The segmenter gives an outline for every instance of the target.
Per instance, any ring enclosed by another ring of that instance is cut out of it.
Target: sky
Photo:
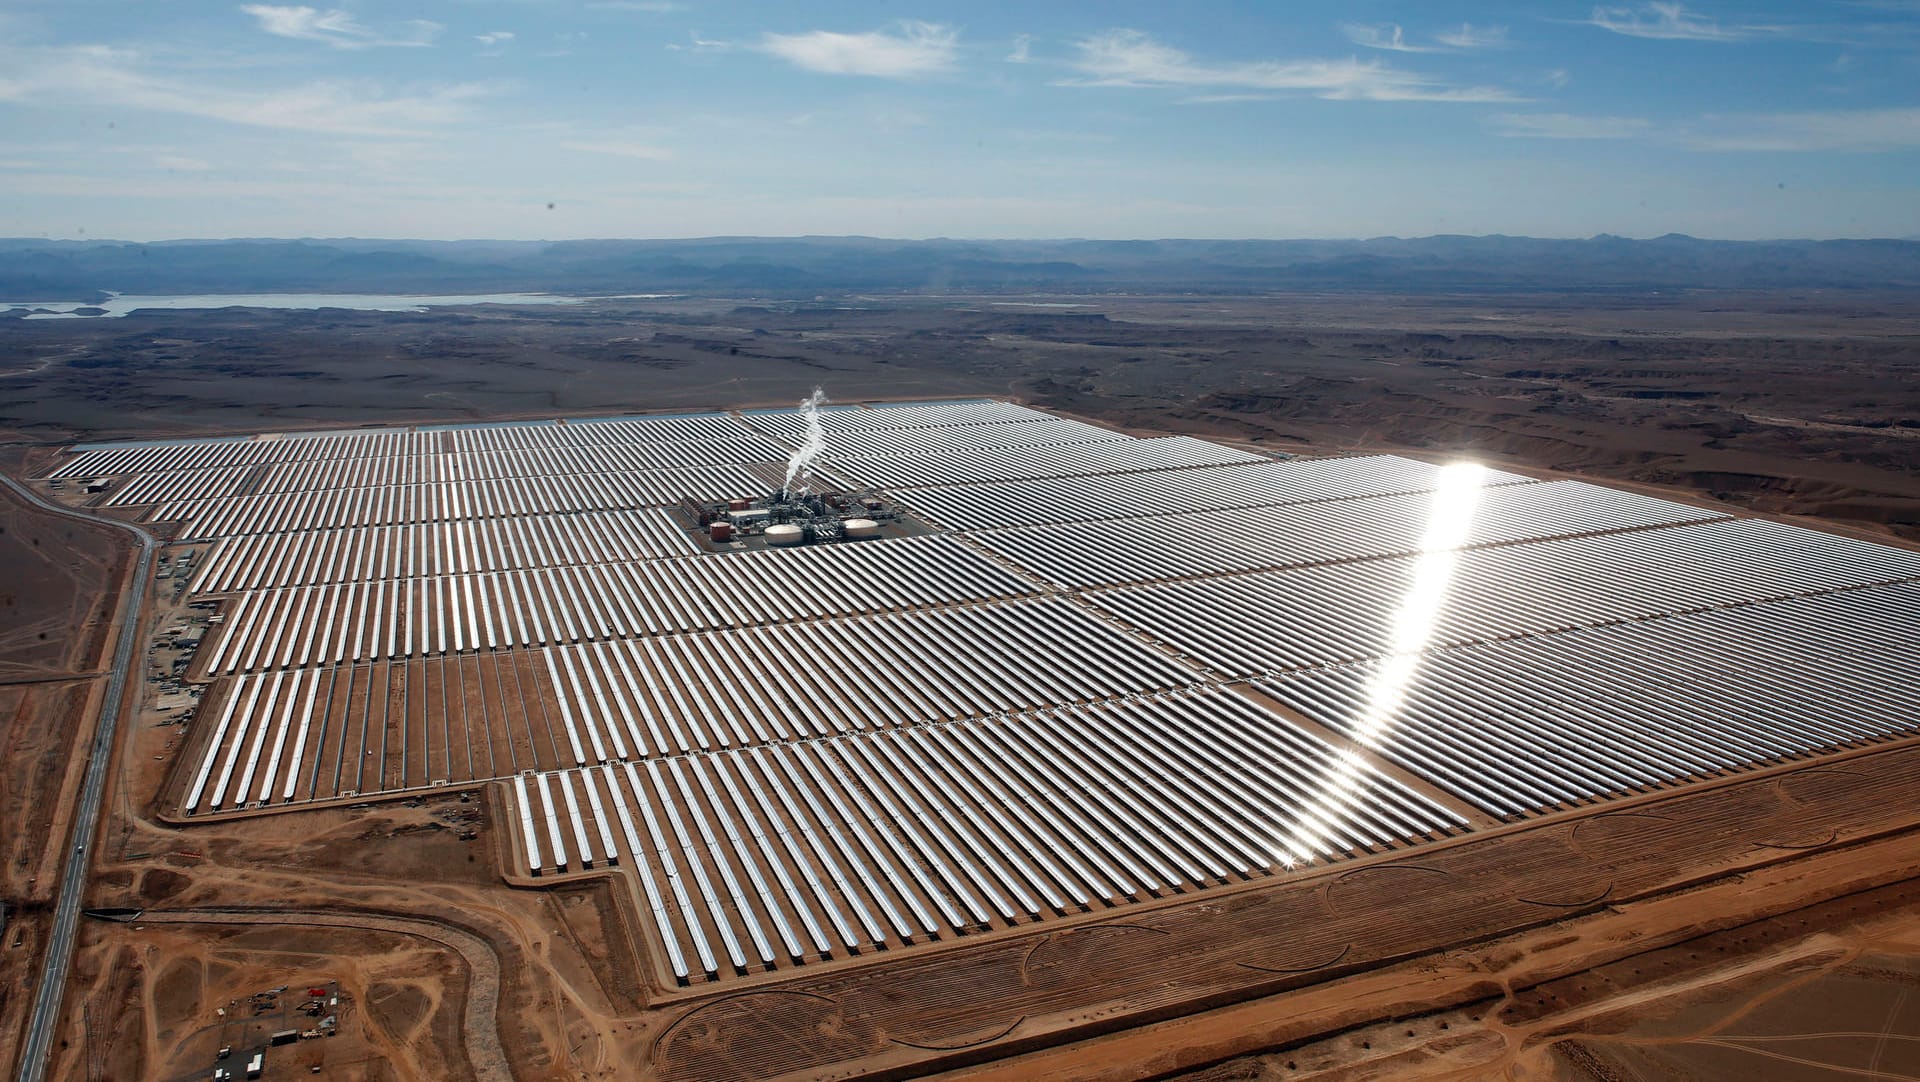
[[[979,238],[1275,238],[1498,233],[1558,237],[1684,233],[1711,238],[1920,237],[1920,0],[1659,3],[1022,2],[721,3],[716,0],[346,0],[337,4],[0,0],[0,236],[144,240],[228,236],[542,239],[807,234]]]

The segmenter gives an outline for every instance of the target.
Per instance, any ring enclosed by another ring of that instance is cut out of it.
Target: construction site
[[[312,861],[364,862],[352,889],[288,920],[296,1006],[322,1005],[292,1028],[233,1039],[211,1009],[251,1010],[244,981],[270,979],[233,939],[273,926],[264,898],[196,916],[167,913],[205,885],[110,914],[82,977],[107,987],[113,936],[185,936],[186,925],[249,924],[143,946],[148,958],[194,957],[193,1040],[148,1040],[137,1063],[147,1077],[264,1076],[555,1078],[1163,1077],[1389,1020],[1422,1018],[1573,972],[1901,881],[1920,867],[1920,551],[1673,495],[1400,454],[1302,458],[1180,435],[1137,435],[998,399],[823,406],[818,395],[797,408],[69,446],[39,463],[32,488],[50,502],[139,525],[162,540],[148,597],[138,732],[128,737],[119,796],[152,831],[117,868],[133,894],[230,846],[268,845],[258,890],[294,883]],[[401,1055],[399,1032],[368,1029],[396,975],[342,981],[315,928],[352,925],[356,906],[370,917],[343,936],[426,936],[442,977],[407,1009],[429,1053]],[[445,871],[446,927],[425,932],[427,885]],[[1920,1074],[1920,1045],[1884,1049],[1875,1069]],[[56,1055],[56,1077],[88,1077],[78,1043]],[[279,1043],[356,1049],[331,1060],[276,1053]],[[1887,1029],[1920,1032],[1914,1009],[1894,1002]],[[1433,1029],[1423,1055],[1470,1052]]]

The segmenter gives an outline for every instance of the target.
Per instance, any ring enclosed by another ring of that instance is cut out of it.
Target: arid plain
[[[760,995],[658,987],[631,895],[608,874],[543,885],[516,874],[501,794],[488,786],[368,804],[184,825],[161,814],[185,730],[154,691],[136,689],[104,811],[89,905],[143,910],[135,922],[84,924],[53,1076],[191,1078],[229,1034],[216,1011],[265,986],[335,981],[352,1008],[323,1052],[330,1078],[895,1077],[943,1070],[961,1077],[1635,1077],[1693,1070],[1920,1075],[1920,901],[1920,751],[1910,738],[1481,831],[1419,851],[952,942],[895,959],[867,956],[757,986]],[[1920,531],[1920,304],[1905,296],[1811,293],[1385,299],[1350,295],[853,297],[811,302],[692,298],[408,314],[235,311],[0,323],[0,422],[13,475],[36,474],[72,441],[790,405],[813,386],[860,402],[993,395],[1147,434],[1185,433],[1296,453],[1397,451],[1603,479],[1675,499],[1794,519],[1911,548]],[[11,577],[0,699],[1,820],[11,824],[0,883],[8,907],[0,971],[0,1061],[12,1062],[57,876],[60,796],[74,788],[130,550],[115,535],[8,503],[0,551],[33,573]],[[166,581],[148,584],[150,640],[186,615]]]

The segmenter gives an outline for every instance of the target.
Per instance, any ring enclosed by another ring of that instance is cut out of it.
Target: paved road
[[[137,526],[72,510],[48,501],[9,476],[0,473],[0,481],[35,505],[56,514],[127,530],[139,537],[141,549],[124,608],[112,663],[79,800],[74,813],[64,869],[55,908],[54,926],[19,1062],[18,1082],[42,1082],[47,1069],[48,1052],[56,1031],[73,948],[73,942],[91,861],[91,848],[114,745],[125,685],[139,639],[139,621],[159,539]]]

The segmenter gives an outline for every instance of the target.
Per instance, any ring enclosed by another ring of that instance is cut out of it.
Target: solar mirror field
[[[1909,780],[1920,713],[1920,552],[1604,485],[1389,455],[1299,459],[1177,435],[1139,437],[1006,401],[963,400],[74,447],[47,471],[62,482],[106,481],[96,504],[169,537],[170,590],[200,640],[179,678],[196,699],[158,810],[183,827],[472,788],[492,810],[500,874],[532,890],[609,876],[626,899],[649,1003],[680,1012],[655,1035],[648,1068],[661,1077],[747,1077],[929,1067],[1257,994],[1398,949],[1345,927],[1339,883],[1387,885],[1379,870],[1416,869],[1372,913],[1443,917],[1467,907],[1496,930],[1630,893],[1650,852],[1725,843],[1709,829],[1628,838],[1622,824],[1673,823],[1753,779],[1858,761],[1865,810],[1800,801],[1788,818],[1820,839],[1867,834]],[[859,996],[894,969],[903,993],[955,1002],[909,1025]],[[1100,928],[1140,959],[1099,976],[1055,952]],[[1263,889],[1323,883],[1324,920],[1261,914]],[[1524,854],[1563,823],[1590,824],[1565,854]],[[1534,885],[1496,891],[1458,862],[1479,860]],[[1775,828],[1766,812],[1699,812]],[[1018,981],[986,973],[1019,953]]]

